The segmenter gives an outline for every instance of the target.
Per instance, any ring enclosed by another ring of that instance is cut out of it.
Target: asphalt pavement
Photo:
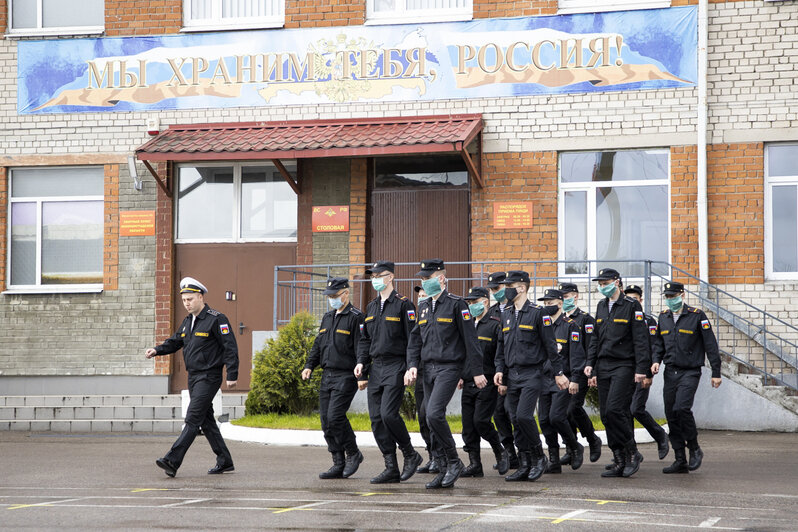
[[[371,485],[368,480],[382,470],[382,460],[377,449],[364,448],[365,461],[353,478],[323,481],[316,475],[330,466],[329,454],[321,447],[288,447],[229,441],[237,471],[222,475],[206,475],[215,458],[205,440],[198,438],[175,479],[166,477],[153,461],[166,452],[176,436],[144,434],[72,434],[0,432],[0,530],[316,530],[549,530],[610,531],[698,529],[768,531],[798,531],[798,434],[713,432],[700,433],[705,456],[701,470],[685,475],[663,475],[660,470],[673,459],[658,461],[653,443],[640,446],[645,458],[639,472],[630,479],[603,479],[599,476],[610,456],[606,446],[601,461],[558,475],[546,475],[535,483],[509,483],[490,469],[482,479],[460,479],[452,490],[426,490],[423,484],[432,477],[419,474],[402,484]],[[493,463],[491,454],[482,452],[487,468]]]

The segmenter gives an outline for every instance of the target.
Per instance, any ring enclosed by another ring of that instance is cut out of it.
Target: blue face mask
[[[441,284],[438,277],[433,277],[429,279],[422,280],[422,287],[427,295],[429,297],[433,297],[441,292],[442,290]]]
[[[329,298],[328,300],[331,307],[336,310],[340,309],[343,305],[343,302],[341,297],[340,296],[336,298]]]
[[[674,312],[678,311],[683,305],[683,300],[681,296],[670,298],[666,298],[665,301],[670,310]]]
[[[606,298],[610,298],[615,292],[617,287],[614,282],[607,285],[598,287],[599,292]]]
[[[373,288],[378,292],[382,292],[386,287],[387,286],[382,277],[375,277],[377,278],[372,278],[371,281]]]
[[[469,311],[473,317],[477,317],[481,316],[485,309],[485,305],[481,302],[476,302],[478,303],[469,304]]]
[[[571,298],[565,298],[563,301],[563,305],[562,310],[565,312],[569,312],[575,309],[576,307],[575,298],[573,297],[569,297]]]
[[[419,297],[418,300],[418,304],[429,299],[429,296],[425,296],[423,297]]]
[[[504,302],[505,298],[505,289],[503,286],[502,288],[496,291],[493,295],[495,299],[498,303],[500,303]]]

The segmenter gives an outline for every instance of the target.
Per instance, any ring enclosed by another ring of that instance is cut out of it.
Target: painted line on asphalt
[[[42,507],[46,506],[51,507],[63,503],[85,500],[87,498],[82,498],[64,499],[31,504],[19,504],[13,505],[7,508],[7,510],[13,510],[25,508]]]
[[[721,518],[719,517],[712,517],[714,518],[709,518],[699,524],[699,527],[704,528],[711,528],[721,520]]]
[[[175,503],[163,505],[161,506],[162,508],[175,507],[203,502],[205,502],[211,500],[213,500],[212,499],[205,499],[195,499],[187,500]]]
[[[437,506],[423,510],[422,509],[420,513],[434,513],[438,511],[450,508],[451,508],[458,505],[454,504],[443,504],[438,506]]]
[[[277,509],[272,513],[277,514],[299,510],[307,510],[316,507],[324,505],[329,503],[326,501],[311,503],[295,507]]]
[[[576,510],[565,514],[558,518],[552,521],[552,524],[558,524],[567,521],[571,520],[575,517],[585,513],[589,511],[585,509],[579,509],[581,510]]]

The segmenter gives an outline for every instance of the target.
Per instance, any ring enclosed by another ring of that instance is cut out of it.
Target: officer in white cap
[[[147,349],[145,353],[146,358],[174,353],[182,348],[185,365],[188,372],[188,385],[190,400],[183,431],[165,456],[156,460],[156,465],[165,471],[168,476],[174,477],[188,449],[201,429],[217,457],[216,465],[207,472],[211,474],[218,474],[234,470],[233,460],[216,423],[212,403],[213,398],[220,388],[223,378],[223,365],[227,370],[227,387],[233,387],[237,382],[239,362],[237,344],[228,319],[224,314],[212,309],[205,303],[204,298],[207,288],[195,278],[187,277],[180,281],[181,298],[188,314],[174,334],[157,347]]]

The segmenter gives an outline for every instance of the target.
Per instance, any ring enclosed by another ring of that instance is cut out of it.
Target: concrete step
[[[0,397],[0,406],[14,407],[21,406],[35,407],[39,406],[60,407],[93,407],[108,406],[113,407],[120,406],[181,407],[181,394],[171,394],[169,395],[92,395],[80,396],[46,395],[10,396]]]
[[[0,420],[0,430],[66,432],[79,433],[102,432],[136,432],[159,433],[179,433],[182,429],[183,421],[179,419],[171,420],[150,420],[116,419],[68,420],[35,420],[20,419],[16,420]]]
[[[165,420],[182,419],[182,410],[180,406],[101,406],[60,407],[38,406],[10,407],[0,407],[0,421],[13,420],[85,420],[108,419],[157,420]],[[243,417],[245,406],[223,406],[223,412],[216,415],[228,414],[231,420]]]

